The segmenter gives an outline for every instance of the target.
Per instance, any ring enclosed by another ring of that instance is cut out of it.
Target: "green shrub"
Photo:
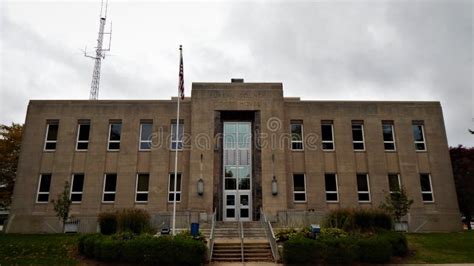
[[[341,229],[337,228],[321,228],[320,237],[328,237],[337,238],[348,237],[348,233],[345,231]]]
[[[105,235],[111,235],[117,232],[130,232],[135,234],[139,234],[147,232],[152,232],[153,230],[150,223],[150,216],[147,211],[140,209],[124,209],[119,211],[100,213],[98,219],[101,233]]]
[[[276,231],[275,236],[277,242],[283,242],[288,240],[293,237],[297,235],[298,231],[296,229],[292,228],[283,228],[281,229]]]
[[[122,241],[118,240],[115,240],[109,237],[105,237],[95,243],[98,245],[99,254],[96,254],[96,258],[102,261],[116,261],[120,260],[122,248]]]
[[[172,236],[154,237],[146,234],[135,236],[130,233],[121,233],[112,236],[98,235],[90,235],[83,238],[80,242],[85,255],[90,258],[94,258],[101,261],[122,261],[130,263],[165,265],[198,265],[203,263],[206,259],[207,249],[206,245],[202,242],[186,236],[170,237]]]
[[[404,234],[399,232],[389,231],[387,231],[380,235],[382,237],[386,239],[391,245],[392,251],[392,255],[394,256],[398,256],[402,257],[407,255],[408,251],[408,243],[406,238]]]
[[[100,232],[105,235],[109,235],[113,234],[117,232],[117,228],[118,222],[117,212],[106,212],[104,213],[100,213],[98,217],[98,220],[100,228]]]
[[[358,255],[357,253],[358,249],[357,242],[354,238],[350,237],[338,238],[330,237],[326,237],[319,240],[324,244],[325,248],[324,259],[327,264],[351,264],[357,259]]]
[[[289,264],[318,264],[322,262],[326,249],[326,248],[322,242],[306,238],[299,236],[290,239],[284,243],[283,250],[283,259],[284,263]]]
[[[96,244],[102,236],[103,235],[97,234],[90,234],[92,235],[87,235],[82,238],[81,239],[79,243],[79,251],[81,251],[81,245],[83,253],[80,253],[87,257],[92,258],[94,258],[95,254],[95,250]],[[81,243],[82,241],[82,245]]]
[[[351,230],[353,226],[353,224],[352,217],[353,219],[352,210],[350,209],[339,208],[341,209],[336,209],[329,212],[325,217],[323,221],[323,227],[333,228],[337,228],[345,230]]]
[[[354,231],[360,231],[364,232],[369,231],[375,231],[381,229],[390,230],[392,226],[392,219],[390,215],[384,211],[380,209],[337,209],[329,212],[325,217],[323,221],[323,227],[330,228],[337,228],[342,229],[349,232]]]
[[[374,222],[374,227],[378,229],[392,230],[393,222],[391,215],[390,217],[390,214],[385,211],[379,209],[375,209],[374,212],[374,218],[373,216]]]
[[[359,250],[358,248],[359,261],[369,263],[384,263],[389,261],[392,254],[392,247],[389,241],[385,237],[381,236],[371,236],[373,237],[359,239],[357,242]]]
[[[117,219],[119,231],[129,231],[136,234],[139,234],[144,232],[150,228],[150,216],[146,210],[138,209],[124,209],[118,212],[118,219]]]

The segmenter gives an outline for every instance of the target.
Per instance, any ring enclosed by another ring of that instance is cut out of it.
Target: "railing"
[[[274,233],[272,226],[270,222],[267,218],[261,207],[260,209],[260,215],[261,215],[260,219],[262,224],[264,228],[271,247],[271,249],[274,261],[278,261],[279,259],[278,247],[276,241]]]
[[[240,219],[238,223],[239,225],[239,233],[241,245],[241,258],[243,264],[244,261],[244,244],[243,242],[244,238],[244,234],[242,222]]]
[[[209,261],[213,260],[212,259],[213,250],[214,246],[214,234],[216,219],[216,209],[215,209],[212,216],[211,229],[209,240]]]

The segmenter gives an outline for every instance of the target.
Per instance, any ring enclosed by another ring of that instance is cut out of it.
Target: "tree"
[[[412,204],[413,204],[413,200],[408,198],[405,188],[401,186],[401,189],[392,193],[386,194],[385,201],[380,204],[380,208],[381,208],[391,214],[394,219],[395,223],[400,223],[402,217],[407,214]]]
[[[1,124],[0,127],[0,208],[9,208],[13,191],[17,169],[21,143],[23,125],[12,123],[11,126]]]
[[[474,147],[467,148],[460,145],[457,147],[450,147],[450,153],[453,170],[454,179],[456,188],[458,204],[461,212],[465,218],[465,222],[468,228],[468,230],[472,230],[470,222],[474,213]]]
[[[57,217],[61,220],[63,227],[63,232],[66,221],[69,219],[70,206],[72,202],[70,199],[70,195],[69,193],[70,187],[69,182],[66,181],[65,184],[63,192],[59,194],[57,200],[52,200],[51,202],[53,203],[55,212],[56,212]]]

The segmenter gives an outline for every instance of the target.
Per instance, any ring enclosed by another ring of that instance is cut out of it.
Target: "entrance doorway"
[[[252,181],[252,145],[251,122],[224,122],[223,133],[223,185],[223,221],[252,221],[252,195],[251,191]]]

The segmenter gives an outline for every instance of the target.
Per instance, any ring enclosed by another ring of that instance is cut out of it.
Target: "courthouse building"
[[[79,231],[87,232],[96,231],[98,213],[123,208],[141,208],[149,211],[157,228],[169,222],[175,196],[177,201],[177,227],[188,227],[190,222],[207,223],[215,210],[218,221],[259,221],[262,211],[276,224],[292,226],[317,222],[329,210],[343,207],[366,208],[377,207],[386,195],[403,186],[414,203],[406,219],[410,231],[453,231],[461,229],[460,219],[441,106],[439,102],[343,101],[307,101],[283,96],[282,83],[246,83],[239,78],[229,83],[193,83],[191,95],[180,102],[180,120],[176,121],[176,98],[169,100],[31,100],[28,107],[15,188],[7,232],[60,232],[60,224],[51,202],[63,189],[66,181],[71,182],[72,216],[80,221]],[[173,190],[175,149],[178,149],[177,191]],[[174,133],[179,122],[179,135]]]

